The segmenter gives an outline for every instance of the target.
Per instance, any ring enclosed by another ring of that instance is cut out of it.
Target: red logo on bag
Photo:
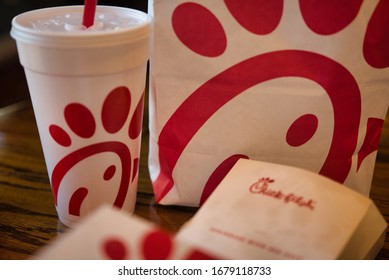
[[[282,201],[286,204],[290,203],[294,203],[300,207],[306,207],[311,210],[314,210],[316,205],[316,201],[312,199],[307,199],[302,196],[296,194],[292,192],[290,193],[285,193],[281,190],[277,190],[269,188],[269,184],[275,182],[275,180],[268,177],[261,177],[258,181],[254,183],[249,187],[249,191],[254,194],[262,195],[274,198]]]
[[[182,43],[180,57],[197,56],[200,61],[208,60],[210,64],[215,62],[220,72],[202,76],[203,84],[198,85],[182,103],[176,108],[167,121],[163,120],[164,126],[155,130],[159,133],[158,140],[159,174],[153,182],[157,202],[159,202],[176,186],[172,174],[182,154],[204,125],[224,106],[253,87],[276,79],[291,78],[301,78],[313,82],[326,93],[331,104],[328,111],[333,119],[327,118],[319,119],[315,111],[305,111],[284,123],[285,133],[280,136],[288,151],[292,147],[296,150],[311,140],[316,142],[320,136],[316,132],[330,126],[332,132],[325,133],[329,144],[327,151],[322,153],[322,164],[313,169],[316,172],[343,184],[351,173],[355,177],[366,158],[377,150],[380,136],[384,120],[367,111],[365,107],[361,93],[369,94],[368,87],[359,87],[358,77],[354,77],[356,71],[350,65],[339,60],[336,54],[322,42],[334,39],[337,43],[343,42],[342,33],[347,34],[365,23],[365,34],[358,34],[361,44],[355,48],[349,48],[347,43],[344,48],[352,50],[360,59],[354,63],[363,63],[356,68],[373,70],[384,69],[389,66],[389,53],[388,18],[389,1],[385,0],[378,1],[371,9],[372,14],[367,13],[362,0],[327,1],[313,0],[299,0],[294,4],[281,0],[274,1],[258,0],[243,1],[225,0],[217,4],[207,7],[204,1],[181,1],[173,10],[170,23],[176,38]],[[235,54],[245,42],[246,38],[254,39],[256,36],[258,41],[258,51],[241,60]],[[295,35],[284,33],[286,25],[291,24],[290,15],[296,16],[298,26],[307,37],[309,43],[300,45],[301,35],[298,30]],[[226,153],[225,158],[235,154],[245,154],[253,159],[262,160],[261,153],[251,152],[246,146],[240,149],[230,150]],[[232,58],[226,67],[220,68],[217,62],[219,58]],[[240,25],[241,29],[231,35],[228,20],[233,20],[233,25]],[[271,48],[273,40],[281,35],[281,44]],[[184,62],[182,67],[194,68],[191,63]],[[315,94],[312,90],[306,90],[307,95]],[[211,192],[206,187],[206,197]]]

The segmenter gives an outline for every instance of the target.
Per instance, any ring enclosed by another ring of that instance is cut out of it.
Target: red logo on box
[[[292,192],[288,193],[285,193],[281,190],[271,189],[268,185],[275,182],[275,180],[268,177],[261,177],[258,181],[254,183],[249,187],[249,191],[254,194],[262,195],[274,198],[282,201],[286,204],[293,203],[300,207],[306,207],[311,210],[314,210],[316,205],[316,201],[312,199],[307,199],[300,195],[298,195]]]

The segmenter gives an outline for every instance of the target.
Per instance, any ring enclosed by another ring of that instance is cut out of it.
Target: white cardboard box
[[[297,168],[249,160],[240,159],[192,219],[177,234],[176,239],[196,247],[206,249],[231,259],[359,259],[374,258],[382,246],[387,224],[372,201],[368,198],[336,182],[311,172]]]
[[[132,259],[137,260],[202,259],[216,259],[216,257],[175,240],[169,233],[163,231],[155,225],[145,220],[133,215],[120,211],[108,206],[103,206],[84,219],[79,225],[60,236],[49,245],[45,247],[34,256],[35,259],[48,260],[107,260],[111,259],[118,260],[127,260]]]

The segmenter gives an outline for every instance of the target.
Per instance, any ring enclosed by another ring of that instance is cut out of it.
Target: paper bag
[[[335,1],[306,0],[276,1],[254,0],[241,1],[233,0],[192,0],[149,0],[149,11],[154,18],[154,31],[150,73],[150,147],[149,168],[157,203],[194,206],[201,205],[239,158],[247,158],[305,168],[333,179],[365,195],[369,194],[379,139],[389,102],[389,1]]]
[[[374,258],[382,247],[387,224],[372,201],[368,198],[323,176],[299,168],[248,160],[240,159],[213,193],[189,222],[181,228],[175,238],[198,248],[205,248],[216,254],[221,253],[228,258],[235,259],[365,259]]]
[[[203,251],[197,249],[177,241],[168,233],[147,221],[109,206],[103,206],[94,212],[75,228],[67,232],[39,251],[34,257],[34,259],[48,260],[52,259],[57,260],[155,260],[181,259],[202,260],[215,259],[216,257]]]

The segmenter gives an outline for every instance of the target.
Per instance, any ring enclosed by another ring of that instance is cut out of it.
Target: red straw
[[[88,28],[94,24],[94,20],[97,2],[97,0],[85,0],[84,3],[84,9],[83,20],[82,24],[87,28]]]

